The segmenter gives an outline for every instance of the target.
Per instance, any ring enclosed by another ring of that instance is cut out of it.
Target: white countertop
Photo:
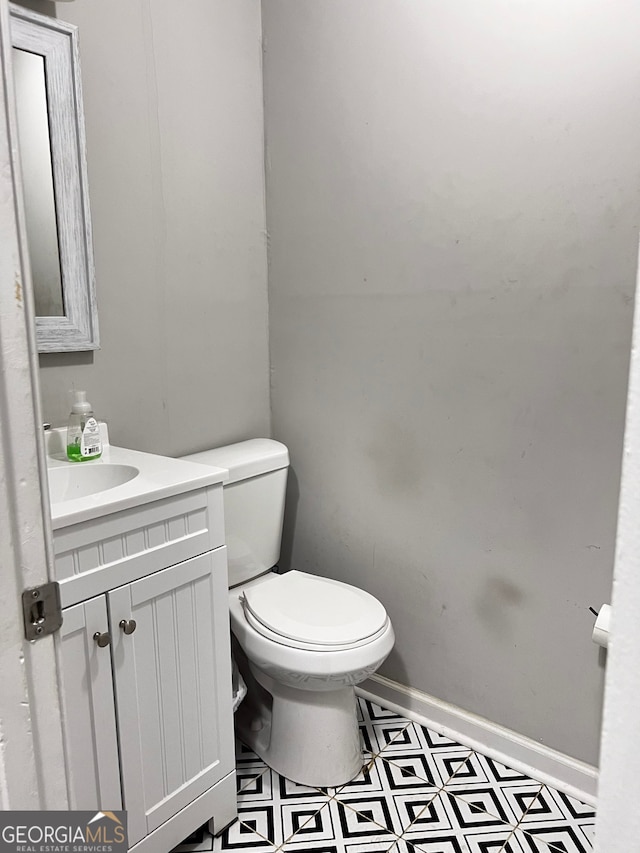
[[[54,530],[158,500],[223,482],[228,475],[227,470],[193,462],[113,446],[108,443],[108,431],[105,424],[100,424],[103,441],[103,453],[99,459],[85,462],[71,462],[66,459],[66,428],[59,428],[48,431],[46,435],[47,463],[49,469],[72,466],[83,467],[114,464],[132,466],[139,469],[139,474],[127,482],[96,493],[75,499],[51,503],[52,526]]]

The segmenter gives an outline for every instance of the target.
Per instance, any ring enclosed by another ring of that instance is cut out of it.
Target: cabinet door
[[[222,547],[121,587],[108,594],[113,640],[114,673],[118,713],[124,805],[128,812],[129,842],[132,846],[234,769],[233,726],[226,553]],[[120,624],[131,630],[131,620],[135,620],[135,629],[128,635]]]
[[[63,610],[63,625],[58,634],[58,650],[64,725],[64,733],[68,770],[69,808],[76,810],[118,810],[122,808],[110,649],[109,645],[100,648],[93,638],[94,632],[105,633],[108,628],[106,600],[103,595]]]

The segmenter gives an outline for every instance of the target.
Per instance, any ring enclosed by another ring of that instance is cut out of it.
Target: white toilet
[[[289,458],[287,447],[271,439],[254,439],[184,457],[188,460],[229,469],[223,492],[229,572],[231,629],[234,636],[234,654],[249,690],[235,717],[238,737],[276,771],[294,781],[313,786],[338,786],[357,776],[362,764],[354,687],[374,672],[386,658],[394,644],[394,631],[383,605],[373,595],[346,584],[294,570],[281,575],[272,571],[279,559]]]

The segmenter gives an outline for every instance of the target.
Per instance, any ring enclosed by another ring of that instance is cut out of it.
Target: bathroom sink
[[[45,431],[45,445],[47,462],[52,530],[55,531],[122,511],[134,509],[146,504],[171,498],[215,485],[221,485],[229,473],[224,469],[111,445],[107,425],[103,421],[100,425],[103,453],[99,459],[82,462],[69,462],[66,456],[67,431],[65,427],[55,427]]]
[[[48,469],[49,492],[51,503],[54,504],[89,496],[106,491],[133,480],[140,472],[138,468],[130,465],[97,462],[93,463],[85,463],[79,462]]]

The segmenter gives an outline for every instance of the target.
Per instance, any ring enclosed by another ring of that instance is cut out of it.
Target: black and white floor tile
[[[359,697],[359,718],[364,758],[363,771],[353,780],[338,788],[321,789],[304,786],[281,777],[242,744],[237,744],[238,820],[215,839],[203,828],[180,845],[173,853],[196,853],[200,851],[248,853],[429,853],[591,853],[593,846],[595,815],[593,808],[380,706]]]

